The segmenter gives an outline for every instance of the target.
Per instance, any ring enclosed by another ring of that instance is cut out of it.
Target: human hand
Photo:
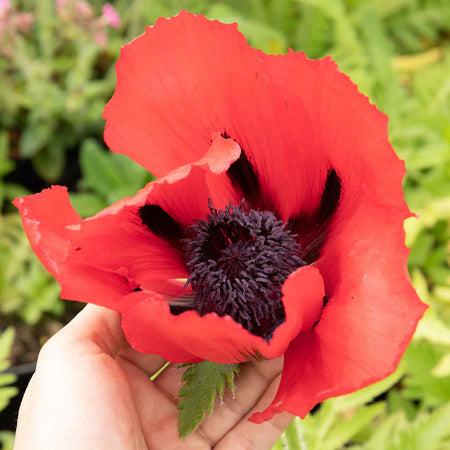
[[[16,437],[15,450],[95,450],[193,449],[200,450],[213,448],[219,450],[270,449],[294,417],[286,413],[275,415],[273,420],[257,425],[246,420],[255,411],[261,411],[270,404],[276,392],[281,375],[282,358],[244,364],[235,380],[236,387],[234,399],[230,393],[224,395],[223,403],[216,405],[212,415],[207,415],[198,429],[183,441],[178,440],[176,403],[183,370],[171,365],[152,382],[149,377],[166,363],[161,356],[138,353],[126,341],[121,330],[119,313],[89,304],[74,320],[46,343],[40,353],[36,371],[27,389],[20,410]]]

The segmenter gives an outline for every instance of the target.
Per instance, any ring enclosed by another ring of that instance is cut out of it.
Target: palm
[[[261,410],[270,403],[278,385],[282,362],[278,359],[244,365],[236,382],[235,399],[226,394],[223,403],[215,407],[213,416],[207,416],[197,431],[183,441],[178,440],[176,397],[180,386],[181,370],[172,365],[163,371],[153,383],[148,377],[165,364],[161,357],[154,355],[144,355],[131,349],[121,335],[118,314],[93,306],[87,308],[61,333],[49,343],[40,355],[37,372],[30,385],[21,408],[16,445],[16,450],[31,448],[36,450],[57,448],[78,449],[82,442],[84,449],[187,449],[231,449],[248,448],[269,449],[292,418],[287,414],[276,416],[272,421],[262,425],[252,424],[245,419],[253,409]],[[34,436],[29,439],[30,429],[39,431],[39,440]]]

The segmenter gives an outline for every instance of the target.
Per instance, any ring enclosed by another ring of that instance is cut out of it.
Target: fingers
[[[20,413],[15,449],[22,450],[79,449],[80,445],[85,450],[99,450],[117,448],[140,450],[144,448],[144,439],[139,426],[139,418],[135,409],[128,380],[113,358],[105,353],[86,352],[70,332],[54,339],[53,343],[47,347],[38,364],[37,370],[27,390]],[[107,430],[114,430],[113,434]]]
[[[254,412],[260,411],[268,407],[275,396],[281,377],[281,373],[272,381],[264,394],[253,409],[246,414],[237,425],[228,432],[215,446],[215,450],[248,450],[252,449],[265,450],[270,450],[279,438],[285,429],[296,416],[287,413],[277,414],[270,420],[261,424],[255,424],[247,420]]]
[[[174,450],[178,449],[189,450],[210,450],[210,444],[195,432],[183,441],[179,440],[177,428],[177,409],[173,402],[150,381],[147,375],[127,360],[120,357],[118,357],[117,361],[130,380],[134,380],[130,385],[135,404],[139,417],[144,438],[147,446],[150,450],[167,449]]]
[[[74,320],[47,343],[38,362],[38,373],[42,374],[49,371],[54,374],[65,372],[59,379],[69,379],[77,374],[83,374],[83,380],[91,372],[89,379],[93,379],[93,372],[100,376],[99,380],[111,380],[112,369],[111,365],[115,360],[131,382],[128,387],[137,413],[136,419],[142,424],[143,436],[149,448],[157,448],[208,449],[217,444],[219,449],[259,448],[257,449],[271,448],[292,418],[288,415],[277,415],[271,421],[261,425],[252,424],[246,420],[255,411],[264,409],[274,397],[282,367],[282,358],[243,365],[240,373],[235,380],[236,389],[234,395],[227,391],[222,403],[218,402],[214,409],[213,415],[207,415],[199,429],[184,441],[179,442],[176,422],[177,413],[176,404],[183,370],[170,365],[153,383],[147,377],[159,370],[166,361],[159,356],[142,354],[133,350],[125,340],[120,323],[120,315],[116,312],[97,306],[88,305]],[[105,385],[104,381],[90,393],[89,398],[95,398],[101,387]],[[121,398],[120,392],[115,392],[100,396],[104,399],[115,396]],[[26,416],[31,407],[28,400],[22,414]],[[81,358],[86,365],[85,369],[78,371]],[[121,399],[126,410],[132,406]],[[71,395],[71,401],[75,402],[77,395]],[[115,371],[114,380],[120,376]],[[120,383],[127,386],[124,378]],[[71,367],[70,375],[65,373]],[[80,382],[79,386],[87,385]]]
[[[118,312],[94,305],[89,304],[65,327],[61,330],[46,343],[39,356],[38,364],[42,364],[42,360],[48,357],[55,358],[69,358],[103,353],[114,358],[119,354],[133,363],[150,375],[156,372],[164,365],[165,361],[162,357],[155,355],[142,354],[134,350],[126,341],[121,327],[120,316]]]
[[[122,358],[127,360],[142,370],[149,377],[156,373],[160,369],[161,369],[166,362],[165,359],[158,355],[141,353],[133,349],[128,343],[124,343],[119,352],[118,355]]]
[[[267,360],[256,363],[251,363],[241,366],[240,374],[235,379],[235,389],[234,396],[228,389],[221,403],[217,401],[212,415],[207,415],[200,427],[202,431],[208,439],[215,444],[219,441],[251,410],[265,392],[272,381],[281,372],[282,366],[282,358]]]
[[[234,395],[227,389],[222,402],[216,401],[212,415],[207,414],[198,431],[210,442],[214,445],[219,441],[238,423],[252,410],[282,369],[283,358],[245,364],[241,367],[240,372],[235,378],[235,390]],[[155,385],[162,391],[166,393],[169,398],[176,402],[178,401],[177,395],[181,384],[181,377],[184,369],[178,369],[174,366],[165,370],[155,381]]]
[[[106,353],[114,358],[125,341],[125,339],[120,324],[120,316],[117,312],[95,305],[87,305],[72,321],[55,335],[44,345],[42,353],[54,353],[63,350],[65,355],[81,355],[102,353]]]

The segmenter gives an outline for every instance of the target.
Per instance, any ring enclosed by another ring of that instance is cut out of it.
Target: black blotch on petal
[[[330,297],[326,295],[323,298],[323,305],[321,314],[322,316],[323,308],[325,308],[326,307],[330,299]],[[314,327],[320,322],[321,318],[320,316],[316,322],[314,322],[313,327]]]
[[[269,195],[263,191],[258,175],[252,163],[249,159],[241,144],[235,139],[241,149],[240,157],[233,163],[230,166],[226,173],[232,184],[239,194],[245,200],[250,209],[267,210],[277,213],[277,209],[273,203]],[[232,138],[227,132],[223,132],[221,136],[226,139]]]
[[[334,169],[328,170],[328,172],[323,193],[322,195],[318,220],[320,224],[324,222],[333,215],[337,208],[340,200],[342,186],[341,181]]]
[[[334,169],[330,169],[327,175],[320,203],[316,210],[311,214],[305,214],[301,213],[289,219],[288,224],[288,228],[294,233],[298,235],[298,238],[303,251],[302,258],[309,264],[313,263],[320,256],[320,252],[327,237],[329,224],[339,205],[342,189],[342,183],[338,175]]]
[[[261,192],[261,186],[257,175],[251,163],[243,150],[241,150],[241,153],[238,159],[233,163],[231,165],[227,172],[227,175],[235,188],[237,188],[245,199],[252,204],[258,201],[262,197]],[[224,132],[222,136],[226,138],[230,137]]]
[[[170,243],[173,246],[181,250],[182,248],[181,240],[185,238],[185,233],[181,225],[158,205],[148,204],[139,209],[138,213],[143,225],[147,227],[154,235],[163,239]]]
[[[169,304],[170,311],[172,315],[179,315],[187,311],[192,310],[192,307],[190,306],[183,305]]]

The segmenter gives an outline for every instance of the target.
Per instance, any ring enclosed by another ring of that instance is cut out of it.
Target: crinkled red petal
[[[215,312],[201,317],[194,311],[188,311],[178,315],[171,314],[167,301],[164,297],[153,292],[135,292],[125,297],[119,306],[122,316],[122,326],[128,341],[136,350],[146,353],[157,353],[172,362],[195,362],[206,360],[221,363],[233,363],[261,357],[274,358],[283,354],[291,341],[301,330],[309,330],[320,315],[324,293],[323,280],[318,270],[311,266],[304,266],[290,275],[282,288],[286,321],[277,328],[270,343],[258,336],[251,334],[229,316],[219,317]]]
[[[107,121],[104,138],[112,150],[126,154],[157,175],[163,175],[178,166],[197,160],[207,151],[211,132],[225,132],[237,141],[253,165],[261,186],[261,194],[268,198],[284,221],[301,213],[303,222],[316,211],[321,200],[328,171],[334,168],[345,186],[343,196],[349,191],[348,183],[392,204],[390,190],[385,182],[387,172],[397,171],[400,164],[387,139],[386,118],[360,94],[348,77],[342,74],[331,59],[310,60],[302,53],[272,56],[251,48],[234,25],[227,25],[182,11],[179,15],[169,19],[160,19],[142,35],[123,48],[117,66],[117,86],[114,96],[105,108],[104,116]],[[369,185],[364,181],[368,175],[381,185]],[[395,188],[396,193],[402,189],[398,183]]]
[[[190,227],[195,219],[207,217],[209,210],[207,201],[211,198],[217,207],[223,208],[231,200],[227,190],[223,196],[223,186],[227,187],[226,180],[221,175],[240,154],[240,148],[234,141],[215,135],[213,142],[205,156],[193,164],[180,167],[164,177],[150,184],[139,192],[135,197],[123,200],[106,209],[96,216],[83,222],[78,232],[74,233],[72,240],[71,262],[81,263],[86,260],[93,266],[124,275],[135,282],[142,290],[158,290],[164,280],[186,279],[187,275],[183,254],[180,248],[172,246],[170,242],[152,233],[143,223],[138,213],[143,205],[158,205],[183,228]],[[172,286],[172,296],[185,292],[181,287]],[[161,292],[168,293],[167,287]]]
[[[272,405],[265,411],[254,415],[251,420],[258,422],[270,419],[275,413],[286,411],[304,417],[313,406],[330,397],[349,393],[378,381],[394,372],[403,353],[411,340],[417,324],[427,307],[420,300],[411,285],[406,268],[407,249],[404,244],[403,218],[407,212],[381,205],[363,205],[350,221],[338,223],[327,245],[323,256],[317,265],[326,271],[327,293],[331,296],[317,326],[310,333],[301,333],[290,345],[285,355],[281,384]]]
[[[138,214],[139,208],[149,203],[161,206],[176,222],[185,227],[190,226],[195,218],[205,217],[208,212],[208,199],[212,198],[217,206],[223,208],[235,194],[227,179],[221,175],[240,154],[239,146],[233,141],[215,134],[209,149],[201,159],[193,164],[179,168],[160,180],[151,183],[134,197],[121,200],[92,218],[82,220],[70,204],[66,188],[55,186],[35,195],[16,199],[14,204],[19,208],[28,237],[34,250],[44,265],[58,280],[63,298],[94,303],[114,309],[117,301],[138,287],[156,290],[172,296],[189,293],[189,289],[183,290],[178,279],[187,277],[182,252],[163,239],[154,235],[142,222]]]
[[[253,50],[248,47],[242,35],[236,32],[236,26],[224,26],[216,22],[210,22],[201,16],[196,17],[184,11],[172,19],[160,19],[141,36],[122,48],[121,55],[116,66],[117,82],[115,94],[105,108],[104,117],[107,121],[104,139],[113,151],[124,153],[158,176],[162,176],[177,167],[197,160],[202,157],[209,147],[211,134],[224,131],[229,123],[236,100],[235,93],[239,90],[242,102],[246,107],[247,116],[241,116],[242,120],[252,120],[253,104],[252,93],[246,91],[249,83],[240,81],[243,64],[252,64],[256,59],[251,57]],[[217,44],[229,41],[227,46]]]
[[[128,284],[125,278],[116,274],[94,269],[85,265],[73,265],[67,268],[65,261],[70,249],[70,239],[74,229],[79,228],[82,220],[70,204],[66,187],[54,186],[52,188],[43,190],[41,193],[16,199],[13,204],[19,209],[27,236],[35,253],[46,268],[58,281],[62,290],[61,294],[64,298],[90,302],[105,306],[109,306],[130,291]]]

